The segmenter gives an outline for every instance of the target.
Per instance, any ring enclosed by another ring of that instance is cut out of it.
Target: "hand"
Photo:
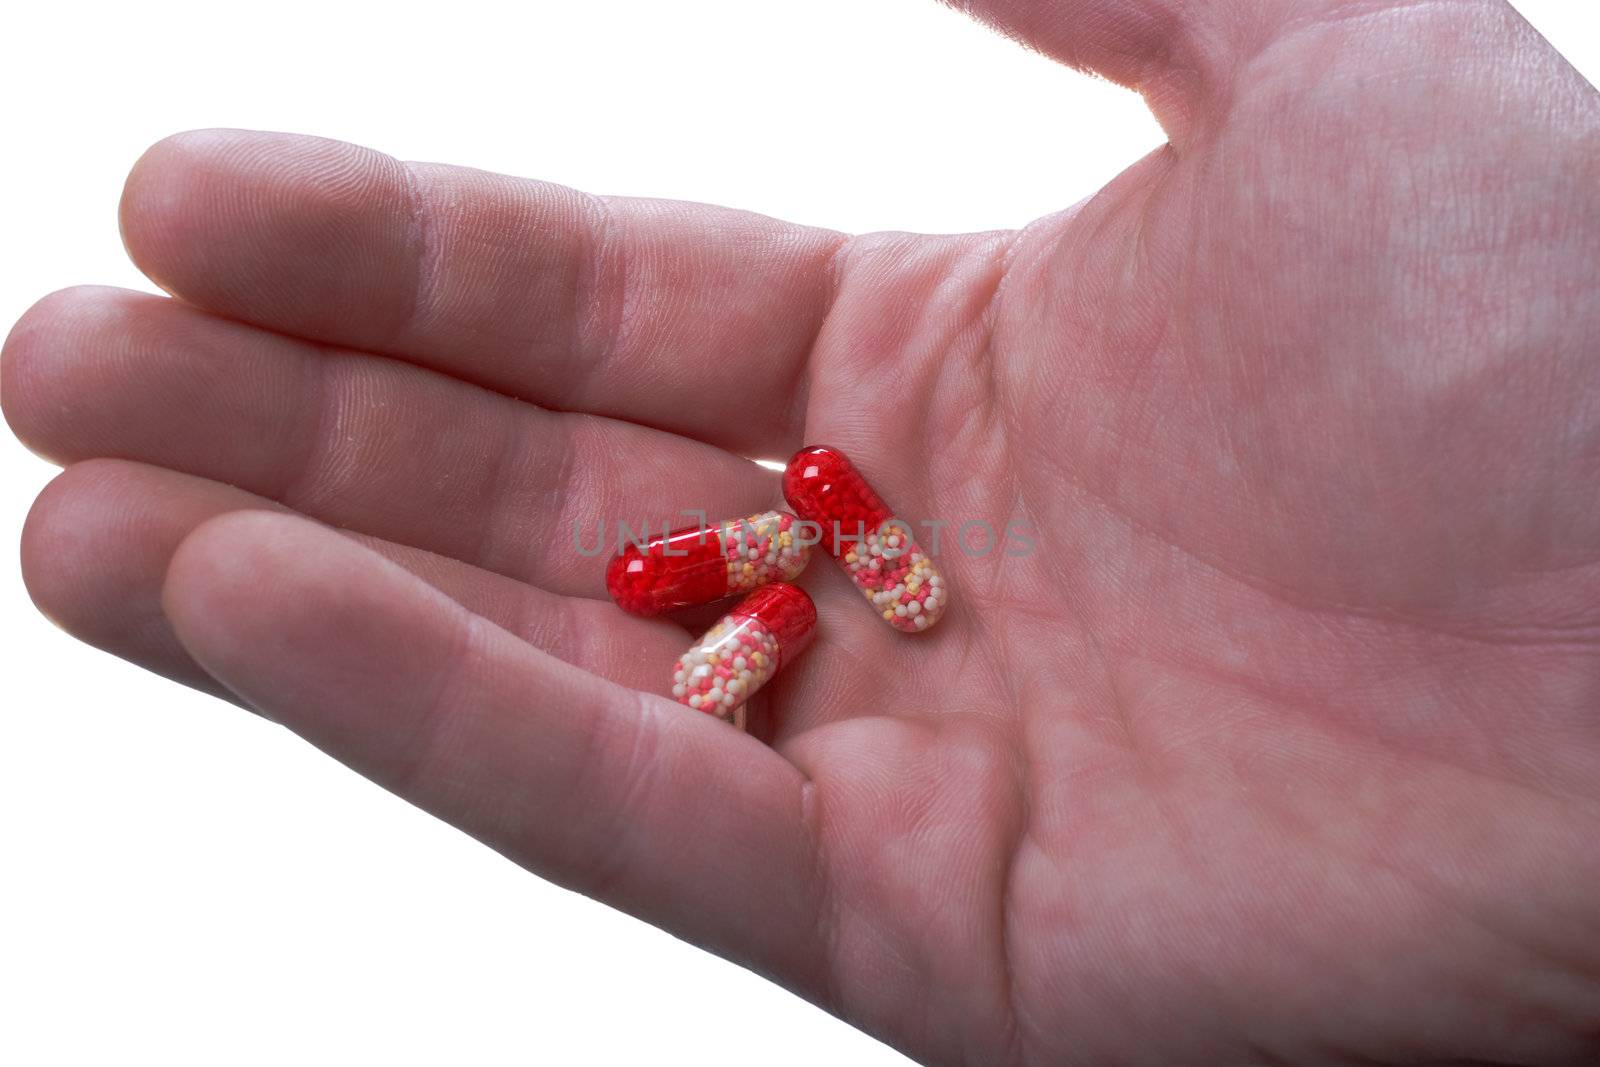
[[[37,502],[23,539],[24,573],[40,607],[86,641],[254,708],[530,867],[760,970],[914,1055],[936,1062],[1195,1063],[1589,1059],[1600,1055],[1600,176],[1600,98],[1499,0],[1197,3],[1162,0],[973,0],[976,13],[1043,50],[1143,90],[1172,139],[1085,205],[1013,233],[843,236],[708,207],[606,198],[299,137],[210,131],[165,140],[134,167],[122,207],[130,254],[175,300],[90,288],[47,297],[13,330],[4,353],[4,413],[25,443],[68,466]],[[955,600],[937,631],[907,638],[875,621],[829,562],[806,576],[821,611],[820,641],[763,693],[752,738],[655,695],[690,636],[681,625],[627,618],[603,599],[602,561],[577,552],[571,530],[704,508],[714,518],[774,504],[777,478],[741,456],[781,457],[813,439],[845,448],[893,504],[915,517],[1027,523],[1038,545],[1030,556],[940,554]]]

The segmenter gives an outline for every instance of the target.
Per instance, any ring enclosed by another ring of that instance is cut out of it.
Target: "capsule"
[[[810,545],[797,536],[795,517],[787,512],[769,511],[711,526],[698,525],[673,531],[655,539],[625,545],[607,567],[606,584],[611,597],[624,611],[648,617],[745,593],[772,582],[792,580],[804,570],[810,558]]]
[[[671,693],[680,702],[692,708],[715,715],[743,729],[745,725],[745,702],[783,666],[801,653],[813,638],[817,615],[812,599],[799,587],[777,581],[758,589],[739,602],[675,663]]]
[[[809,446],[796,453],[786,467],[783,482],[785,499],[801,519],[821,527],[821,541],[884,621],[899,630],[913,634],[930,628],[938,622],[948,606],[948,589],[929,556],[914,541],[910,525],[898,519],[842,452],[828,446]]]

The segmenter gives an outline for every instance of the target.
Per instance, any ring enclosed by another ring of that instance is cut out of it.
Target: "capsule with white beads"
[[[680,657],[673,668],[672,697],[691,708],[718,717],[744,730],[746,702],[811,643],[818,618],[811,598],[796,586],[780,582],[763,586],[739,602]]]
[[[929,629],[941,619],[949,603],[949,589],[930,557],[915,543],[909,523],[896,518],[893,512],[843,453],[831,447],[816,445],[802,449],[788,462],[783,479],[784,497],[800,519],[821,527],[821,541],[884,622],[902,632],[915,633]]]

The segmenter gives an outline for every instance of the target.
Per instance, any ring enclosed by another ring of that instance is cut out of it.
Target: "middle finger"
[[[589,415],[553,412],[400,361],[317,345],[211,316],[170,299],[111,289],[75,289],[47,298],[28,312],[6,341],[0,390],[11,425],[27,445],[61,463],[99,457],[138,460],[238,486],[334,525],[449,556],[566,595],[603,597],[603,543],[614,548],[619,526],[692,522],[683,509],[704,509],[710,521],[766,508],[776,496],[775,478],[756,464],[709,445],[629,423]]]

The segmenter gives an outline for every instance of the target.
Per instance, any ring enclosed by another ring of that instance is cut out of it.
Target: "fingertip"
[[[289,160],[318,148],[323,155],[366,151],[343,142],[307,135],[236,128],[202,128],[172,134],[150,145],[134,162],[125,180],[118,212],[126,236],[157,236],[194,216],[191,208],[224,190],[227,182],[273,159]]]
[[[459,628],[460,607],[404,569],[336,531],[300,516],[245,510],[216,517],[197,526],[177,548],[168,567],[160,596],[163,610],[184,649],[210,673],[250,703],[292,709],[336,706],[355,698],[365,678],[380,674],[399,689],[428,685],[429,646],[448,641]]]
[[[372,233],[373,220],[393,217],[393,213],[373,212],[373,204],[404,203],[408,195],[400,163],[381,153],[345,142],[296,134],[220,128],[194,130],[169,136],[148,148],[130,170],[118,209],[124,246],[135,265],[160,287],[195,304],[251,321],[273,320],[328,287],[352,289],[351,274],[368,259],[374,240],[405,243],[409,235]]]
[[[20,539],[21,572],[25,588],[39,612],[67,634],[90,645],[201,690],[227,695],[184,651],[158,608],[159,579],[173,544],[149,518],[150,498],[142,492],[141,479],[153,470],[119,460],[101,459],[74,464],[59,474],[38,494],[25,520]]]
[[[326,550],[319,544],[318,527],[309,520],[266,512],[244,511],[220,515],[200,523],[178,545],[167,568],[161,595],[162,607],[185,646],[198,655],[206,647],[215,652],[218,640],[232,635],[242,642],[261,638],[254,621],[283,603],[294,604],[301,586],[312,580]]]
[[[115,524],[115,520],[99,502],[95,489],[103,474],[99,463],[76,464],[57,474],[38,494],[25,517],[20,538],[20,558],[23,583],[35,607],[58,627],[95,644],[95,635],[85,627],[93,627],[98,615],[88,607],[94,602],[95,573],[85,565],[94,558],[106,527]]]
[[[232,512],[205,521],[192,530],[177,547],[167,567],[160,595],[162,611],[183,650],[201,667],[246,702],[258,708],[275,683],[273,663],[295,660],[296,646],[326,641],[304,609],[313,601],[297,566],[315,564],[314,524],[306,520],[260,512]]]
[[[95,438],[93,420],[82,418],[83,405],[97,394],[86,390],[79,372],[102,373],[140,332],[138,313],[144,305],[163,298],[107,286],[77,286],[55,291],[36,302],[15,323],[0,350],[0,409],[14,434],[29,448],[52,462],[66,462],[76,457],[61,448],[69,426],[78,431],[79,452],[92,451]]]
[[[162,278],[160,269],[165,249],[187,239],[194,215],[193,206],[206,201],[209,174],[248,131],[233,129],[213,128],[186,131],[170,135],[149,146],[132,165],[124,184],[118,208],[118,222],[123,244],[131,260],[157,285],[170,291],[170,287]]]

